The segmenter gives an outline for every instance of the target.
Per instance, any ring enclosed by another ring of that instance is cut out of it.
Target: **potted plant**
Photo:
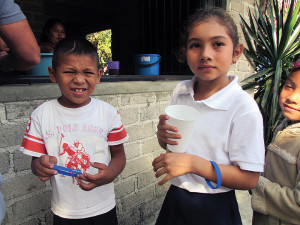
[[[249,9],[249,23],[241,15],[241,25],[247,46],[244,51],[244,54],[255,69],[255,73],[244,80],[243,88],[246,89],[254,88],[254,97],[262,113],[264,121],[265,141],[266,144],[270,143],[275,127],[281,122],[283,118],[278,102],[280,92],[289,74],[289,70],[293,64],[300,56],[300,22],[299,15],[300,1],[294,0],[283,0],[281,5],[277,0],[272,0],[270,4],[269,9],[263,12],[256,2],[255,6],[258,15],[254,16]]]

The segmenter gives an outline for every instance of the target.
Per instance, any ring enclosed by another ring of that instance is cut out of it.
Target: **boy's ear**
[[[101,76],[103,72],[102,69],[99,69],[97,75],[97,79],[96,83],[99,84],[100,82]]]
[[[57,83],[57,81],[55,75],[55,70],[50,66],[49,65],[48,70],[51,82],[53,83]]]
[[[239,58],[243,52],[244,48],[243,44],[238,44],[235,49],[234,49],[232,62],[235,63]]]

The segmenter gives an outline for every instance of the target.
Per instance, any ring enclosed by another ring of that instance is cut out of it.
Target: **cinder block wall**
[[[156,156],[163,152],[159,146],[155,135],[158,118],[171,98],[172,90],[179,81],[160,82],[126,82],[102,83],[95,88],[94,97],[105,101],[116,107],[120,112],[125,128],[129,134],[130,138],[125,147],[127,162],[125,169],[115,181],[115,187],[118,215],[120,224],[128,225],[141,224],[153,224],[161,205],[166,191],[170,184],[158,186],[151,163]],[[3,225],[27,225],[52,224],[52,213],[50,209],[51,187],[49,182],[44,183],[30,172],[31,157],[22,154],[19,150],[30,114],[40,103],[59,96],[59,90],[56,84],[43,84],[39,85],[19,86],[2,86],[0,90],[0,169],[5,181],[2,190],[6,205],[6,214]]]

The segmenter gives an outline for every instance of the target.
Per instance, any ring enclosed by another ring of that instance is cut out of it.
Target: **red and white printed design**
[[[73,146],[69,146],[69,144],[63,142],[64,135],[62,134],[61,133],[61,138],[59,155],[62,156],[60,155],[68,154],[68,156],[67,160],[65,164],[66,167],[72,169],[76,169],[81,170],[84,174],[90,166],[90,157],[86,152],[84,147],[79,141],[75,141]],[[74,183],[76,178],[77,184],[78,185],[80,180],[76,177],[72,177]]]

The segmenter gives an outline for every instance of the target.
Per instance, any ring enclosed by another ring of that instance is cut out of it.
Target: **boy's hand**
[[[57,174],[57,171],[53,169],[53,165],[56,164],[57,164],[57,158],[53,156],[45,155],[42,156],[38,158],[33,158],[32,160],[31,167],[33,174],[34,174],[39,177],[40,180],[42,181],[46,181],[50,179],[50,177]]]
[[[157,178],[165,174],[167,175],[157,184],[162,185],[166,183],[166,182],[175,177],[176,177],[192,172],[192,155],[181,153],[164,153],[166,154],[162,154],[154,159],[152,164],[153,168],[156,173],[155,175]]]
[[[169,119],[169,116],[167,115],[160,115],[159,119],[160,119],[158,124],[157,127],[157,135],[158,141],[161,147],[165,149],[167,144],[173,145],[177,145],[178,143],[177,141],[173,141],[168,138],[176,139],[180,139],[181,137],[181,135],[179,134],[175,134],[178,132],[178,128],[173,126],[167,125],[165,121]],[[177,132],[175,133],[169,133],[168,131]]]
[[[100,163],[95,162],[91,162],[90,165],[98,169],[98,173],[94,175],[87,173],[86,173],[82,175],[77,175],[77,177],[81,179],[80,183],[79,184],[80,188],[86,191],[89,191],[95,188],[96,187],[110,183],[114,180],[115,177],[114,176],[111,170],[107,165]],[[81,180],[83,180],[90,183],[85,183]]]

